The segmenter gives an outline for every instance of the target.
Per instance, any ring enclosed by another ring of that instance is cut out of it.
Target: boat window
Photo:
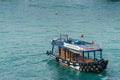
[[[94,52],[88,52],[89,54],[89,58],[94,59]],[[86,52],[86,54],[87,54],[87,53]]]
[[[88,52],[84,53],[84,57],[87,58],[91,58],[89,57],[88,57],[88,53],[86,53]],[[90,56],[90,53],[89,54]]]
[[[54,53],[53,54],[57,56],[59,56],[59,50],[58,46],[54,46]]]
[[[100,59],[100,51],[96,51],[95,53],[96,55],[96,59]]]
[[[76,62],[77,61],[78,61],[82,54],[82,53],[74,50],[70,50],[71,58],[71,60]]]
[[[93,59],[95,58],[95,60],[101,59],[100,58],[100,51],[94,51],[90,52],[86,52],[84,55],[85,57]],[[95,54],[94,55],[94,53],[95,53]]]

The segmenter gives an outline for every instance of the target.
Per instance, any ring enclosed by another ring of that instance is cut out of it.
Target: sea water
[[[0,80],[119,80],[120,78],[120,4],[119,0],[0,0]],[[91,42],[93,39],[95,44],[100,44],[103,49],[103,56],[104,58],[109,60],[109,62],[108,66],[106,70],[100,74],[88,73],[77,71],[60,65],[51,59],[49,56],[45,55],[46,50],[50,50],[51,49],[51,45],[50,44],[51,40],[57,37],[60,33],[67,34],[72,38],[80,38],[80,34],[84,34],[84,40],[87,41]]]

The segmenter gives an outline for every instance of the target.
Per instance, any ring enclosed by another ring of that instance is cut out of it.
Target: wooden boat
[[[74,69],[85,72],[90,72],[99,73],[103,71],[107,68],[108,60],[103,59],[102,54],[102,49],[99,45],[95,45],[94,42],[91,43],[77,39],[74,39],[68,38],[68,35],[60,35],[60,38],[53,40],[52,39],[51,45],[52,43],[52,48],[51,50],[46,52],[47,55],[49,55],[59,63],[64,66],[67,66]]]

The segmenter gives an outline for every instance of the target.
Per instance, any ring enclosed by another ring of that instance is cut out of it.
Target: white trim
[[[64,46],[75,50],[80,50],[80,47],[73,44],[65,43],[64,42]]]

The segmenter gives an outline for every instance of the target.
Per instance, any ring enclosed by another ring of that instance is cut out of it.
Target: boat
[[[103,56],[102,51],[103,51],[101,47],[98,45],[94,44],[94,41],[90,42],[92,43],[83,40],[82,38],[83,38],[84,35],[80,36],[83,37],[80,39],[75,39],[69,38],[67,34],[63,34],[63,35],[61,34],[59,38],[55,39],[53,39],[51,43],[52,46],[51,50],[48,51],[47,49],[46,54],[50,56],[51,56],[51,58],[58,62],[60,64],[64,66],[67,66],[74,69],[78,70],[82,72],[86,72],[99,73],[103,72],[107,67],[108,63],[108,60],[104,59]]]

